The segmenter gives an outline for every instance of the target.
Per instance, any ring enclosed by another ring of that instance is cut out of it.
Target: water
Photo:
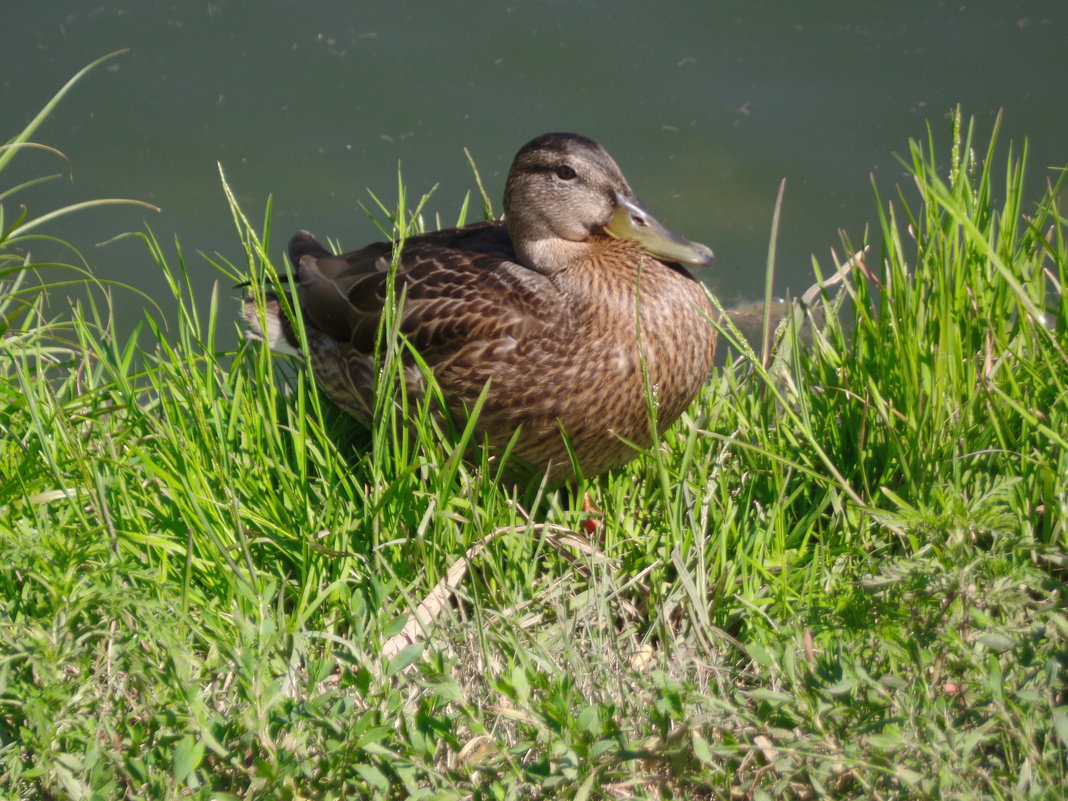
[[[470,149],[498,211],[504,176],[517,147],[541,132],[564,129],[592,136],[610,151],[643,201],[670,227],[715,249],[718,264],[700,275],[730,304],[760,297],[774,200],[779,180],[787,179],[775,291],[799,293],[812,282],[811,253],[827,265],[842,228],[856,241],[876,218],[870,175],[888,198],[905,178],[897,155],[931,123],[940,141],[948,141],[948,112],[958,103],[978,121],[984,142],[997,112],[1004,109],[1004,139],[1030,139],[1032,197],[1047,167],[1068,163],[1068,2],[984,2],[656,2],[625,0],[452,3],[248,0],[7,3],[0,18],[0,138],[12,137],[71,75],[94,58],[122,47],[131,50],[85,78],[34,138],[66,153],[74,177],[26,191],[3,204],[26,203],[33,213],[94,197],[127,196],[160,205],[160,215],[131,208],[93,210],[49,229],[80,246],[96,273],[166,299],[164,285],[136,239],[93,245],[148,224],[166,245],[177,236],[205,299],[217,275],[198,252],[241,258],[215,165],[220,164],[252,220],[273,196],[277,254],[291,231],[304,226],[351,249],[381,237],[359,208],[368,187],[392,203],[399,161],[411,194],[439,187],[428,208],[449,225],[474,183],[462,149]],[[57,158],[37,152],[23,154],[3,176],[0,190],[24,178],[66,169]],[[138,316],[142,300],[125,292],[121,307],[129,322]]]

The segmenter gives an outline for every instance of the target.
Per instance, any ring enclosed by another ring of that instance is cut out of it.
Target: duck
[[[338,256],[303,229],[287,245],[292,272],[290,286],[244,299],[249,338],[266,341],[275,350],[304,356],[325,396],[370,428],[375,407],[375,345],[391,288],[399,301],[398,328],[421,359],[408,358],[403,367],[405,390],[412,400],[424,397],[429,369],[448,413],[460,427],[480,402],[474,433],[496,458],[507,451],[511,474],[553,483],[600,475],[631,462],[686,410],[711,375],[717,340],[716,315],[706,290],[687,267],[711,267],[712,249],[670,231],[641,203],[612,157],[594,140],[574,133],[546,133],[519,148],[504,184],[504,218],[410,236],[401,243],[379,242]],[[295,321],[286,316],[286,308],[302,317],[308,352],[302,355]],[[290,291],[292,303],[281,303],[278,291]]]

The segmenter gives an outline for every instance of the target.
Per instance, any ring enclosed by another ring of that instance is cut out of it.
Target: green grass
[[[251,343],[226,353],[215,342],[237,323],[236,281],[282,267],[267,213],[254,225],[234,206],[240,265],[221,262],[212,305],[196,307],[182,248],[140,235],[172,290],[160,303],[172,326],[148,314],[137,335],[115,339],[110,292],[95,284],[87,302],[51,315],[64,287],[34,285],[26,232],[6,218],[0,229],[0,735],[0,790],[10,798],[609,798],[1062,799],[1068,789],[1068,623],[1064,595],[1068,550],[1068,227],[1056,204],[1059,186],[1024,192],[1024,154],[980,145],[958,124],[911,144],[907,165],[915,181],[873,206],[880,234],[847,270],[845,324],[829,291],[813,303],[828,321],[803,341],[803,310],[786,326],[766,365],[756,354],[718,370],[686,416],[628,468],[568,492],[515,493],[488,463],[464,463],[465,432],[439,431],[427,407],[407,410],[414,426],[398,426],[383,402],[374,431],[365,433],[320,397],[303,366]],[[604,514],[600,541],[585,540],[575,498],[587,490]],[[421,225],[402,190],[384,226],[402,234]],[[384,385],[395,375],[398,350],[386,323]],[[425,631],[405,625],[427,598],[438,599]]]

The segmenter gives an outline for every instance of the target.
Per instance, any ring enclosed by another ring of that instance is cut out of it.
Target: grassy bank
[[[568,492],[514,493],[488,465],[463,463],[464,432],[441,432],[421,408],[414,429],[396,428],[387,414],[369,435],[320,398],[303,367],[253,344],[222,353],[215,336],[236,324],[235,280],[279,270],[281,246],[270,237],[270,211],[253,224],[235,207],[237,263],[219,262],[219,292],[209,308],[195,308],[182,250],[143,233],[147,255],[170,280],[169,328],[147,316],[139,339],[116,340],[107,293],[64,313],[45,315],[25,257],[28,232],[4,220],[0,254],[0,787],[8,797],[81,798],[963,798],[1062,799],[1068,789],[1068,620],[1063,596],[1068,557],[1068,230],[1052,189],[1022,187],[1024,153],[976,140],[958,125],[909,145],[911,182],[872,204],[879,233],[846,271],[847,321],[833,314],[809,343],[789,324],[766,362],[754,354],[719,369],[687,415],[631,466],[583,487],[603,513],[603,530],[591,542]],[[401,195],[391,222],[402,232],[419,221]]]

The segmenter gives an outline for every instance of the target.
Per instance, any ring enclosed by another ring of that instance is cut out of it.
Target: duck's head
[[[552,273],[582,258],[582,247],[593,237],[605,235],[637,241],[648,254],[663,261],[709,266],[714,256],[707,246],[687,240],[664,227],[639,201],[615,162],[603,148],[591,139],[571,133],[549,133],[532,140],[518,152],[507,179],[504,202],[505,219],[519,262],[541,273]]]

